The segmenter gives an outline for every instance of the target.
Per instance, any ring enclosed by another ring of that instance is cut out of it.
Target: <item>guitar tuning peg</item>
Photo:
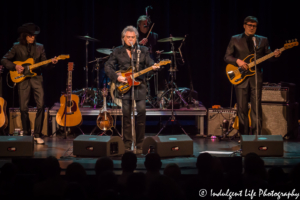
[[[292,42],[294,42],[294,39],[292,39]]]
[[[295,40],[297,43],[297,38]]]
[[[287,39],[285,42],[287,43]]]
[[[290,44],[291,41],[292,40],[288,40]]]

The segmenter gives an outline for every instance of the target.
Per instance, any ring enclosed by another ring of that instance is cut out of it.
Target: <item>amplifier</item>
[[[9,134],[13,135],[15,130],[22,130],[22,126],[20,109],[18,108],[9,108]],[[37,109],[35,108],[29,108],[29,112],[28,110],[29,115],[30,125],[31,129],[34,129],[36,115]],[[48,135],[48,108],[45,108],[44,120],[43,123],[42,134],[46,136]]]
[[[290,83],[291,84],[285,83],[287,84],[281,83],[283,84],[270,85],[266,85],[262,87],[262,102],[268,102],[287,103],[294,103],[295,101],[295,85]]]
[[[297,137],[298,133],[298,103],[291,104],[269,103],[262,103],[262,135],[280,135],[285,138],[288,139],[291,137]]]
[[[214,109],[210,108],[209,110],[208,108],[208,131],[207,135],[221,136],[222,134],[222,127],[223,121],[225,118],[228,122],[229,120],[229,126],[233,121],[234,123],[235,118],[237,115],[237,110],[235,109],[225,109],[227,108]],[[231,136],[237,133],[237,131],[236,129],[232,129],[234,130],[230,132],[229,136]]]

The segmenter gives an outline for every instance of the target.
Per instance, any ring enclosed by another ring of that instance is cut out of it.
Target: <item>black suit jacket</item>
[[[118,64],[119,70],[127,70],[129,69],[131,65],[131,61],[124,46],[118,46],[120,47],[116,47],[110,56],[109,60],[105,63],[105,71],[107,76],[116,84],[117,80],[116,67]],[[141,46],[140,45],[141,55],[140,53],[139,66],[139,71],[151,66],[155,63],[154,62],[150,57],[149,52],[147,47]],[[138,86],[134,88],[135,90],[135,100],[142,100],[146,99],[146,90],[145,77],[146,76],[142,75],[137,78],[137,79],[143,82]],[[131,90],[130,90],[124,95],[123,99],[131,99]],[[136,50],[133,54],[134,66],[136,66],[136,61],[137,57]]]
[[[236,35],[232,37],[227,48],[226,53],[224,59],[226,63],[231,64],[237,66],[236,62],[237,58],[242,60],[247,57],[250,53],[251,52],[248,48],[247,41],[246,43],[246,38],[244,37],[244,33]],[[262,36],[257,35],[253,35],[256,37],[257,49],[257,59],[258,59],[272,52],[269,45],[268,40],[267,38]],[[237,85],[235,85],[235,87],[240,88],[246,88],[248,84],[248,83],[251,79],[255,79],[255,76],[251,76],[246,78],[243,82]],[[258,69],[258,84],[262,84],[262,74],[260,69],[260,65],[257,65]]]
[[[1,61],[1,62],[7,69],[12,71],[16,70],[15,67],[17,65],[12,62],[17,61],[24,61],[28,59],[28,58],[32,56],[34,60],[35,63],[41,62],[45,60],[47,60],[45,52],[44,47],[43,45],[39,43],[35,43],[35,45],[33,45],[31,50],[30,55],[28,55],[27,46],[23,45],[18,42],[15,42],[13,46],[3,57]],[[41,74],[41,68],[37,68],[37,69],[32,70],[38,74],[37,76],[29,78],[17,84],[20,84],[20,88],[26,88],[28,84],[29,79],[33,78],[38,80],[42,82],[43,80]],[[44,68],[50,68],[55,66],[51,63],[48,64],[40,67]]]

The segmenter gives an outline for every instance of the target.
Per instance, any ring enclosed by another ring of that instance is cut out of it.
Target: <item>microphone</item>
[[[131,42],[129,42],[131,46],[132,50],[134,48],[133,45],[133,43]]]
[[[256,41],[256,37],[253,36],[252,39],[254,43],[254,47],[256,48],[257,46]]]

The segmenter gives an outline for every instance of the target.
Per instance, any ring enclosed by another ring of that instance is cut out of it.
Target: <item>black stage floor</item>
[[[240,157],[239,153],[230,154],[230,152],[235,152],[239,150],[240,146],[237,139],[233,140],[220,141],[217,139],[193,137],[191,134],[193,141],[194,156],[188,157],[162,158],[162,171],[168,163],[177,163],[181,169],[182,174],[192,175],[197,173],[196,164],[196,159],[200,152],[206,151],[210,151],[211,154],[218,157]],[[64,139],[58,136],[56,137],[44,137],[45,143],[44,145],[34,145],[34,155],[33,159],[44,158],[51,156],[58,158],[62,169],[62,175],[68,165],[73,162],[78,162],[83,165],[89,175],[94,175],[94,167],[98,158],[90,158],[76,157],[72,154],[73,144],[73,138]],[[264,162],[267,169],[276,166],[282,167],[287,174],[297,163],[300,163],[300,139],[296,139],[294,140],[284,141],[284,157],[263,157]],[[117,175],[121,173],[121,157],[111,157],[114,163],[114,171]],[[137,171],[145,172],[144,161],[144,155],[138,155]],[[9,158],[0,158],[0,168],[4,163],[13,161]],[[146,136],[153,136],[156,134],[147,133]]]

